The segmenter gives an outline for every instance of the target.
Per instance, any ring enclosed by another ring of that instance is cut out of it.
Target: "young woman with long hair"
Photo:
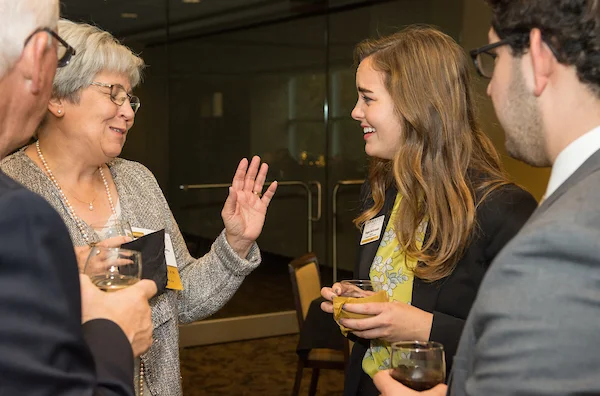
[[[514,236],[537,206],[535,199],[527,192],[511,183],[501,164],[500,158],[491,141],[479,126],[475,111],[468,60],[462,48],[448,35],[430,27],[414,26],[389,36],[360,43],[356,48],[358,101],[351,115],[361,124],[365,142],[365,151],[370,156],[369,175],[361,191],[362,211],[354,222],[362,232],[354,278],[380,281],[388,294],[390,303],[345,304],[344,311],[374,315],[365,319],[342,319],[341,324],[352,330],[354,344],[346,377],[344,395],[379,395],[370,378],[379,370],[389,367],[390,343],[403,340],[428,340],[443,343],[449,372],[463,326],[489,264],[506,243]],[[322,296],[329,300],[342,292],[342,285],[337,283],[322,290]],[[375,240],[364,237],[366,228],[379,237]],[[321,305],[325,311],[332,312],[331,302],[326,302]]]

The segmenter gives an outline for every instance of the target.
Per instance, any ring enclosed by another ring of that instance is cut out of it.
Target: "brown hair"
[[[467,59],[463,50],[451,37],[431,27],[413,26],[390,36],[361,42],[354,51],[357,64],[369,56],[374,69],[383,73],[385,85],[392,98],[402,126],[399,150],[391,161],[372,157],[369,169],[369,178],[374,204],[353,221],[359,227],[376,215],[383,206],[386,191],[394,182],[402,198],[395,225],[397,237],[407,256],[415,258],[421,263],[413,270],[416,276],[427,281],[435,281],[450,275],[467,247],[475,228],[476,208],[491,191],[509,182],[493,144],[481,129],[476,120]],[[429,238],[417,249],[416,231],[424,219],[428,220]]]
[[[493,13],[492,26],[501,39],[511,38],[509,44],[513,50],[513,55],[518,57],[529,50],[529,33],[534,28],[539,28],[543,35],[556,49],[558,61],[564,64],[574,66],[580,81],[585,84],[596,96],[600,98],[600,3],[596,0],[485,0],[491,6]]]

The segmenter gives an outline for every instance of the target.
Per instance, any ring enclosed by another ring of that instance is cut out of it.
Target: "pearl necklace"
[[[79,229],[86,244],[90,245],[91,242],[88,236],[83,222],[76,214],[74,209],[58,183],[47,163],[40,149],[39,140],[36,143],[36,148],[38,156],[42,163],[48,176],[57,190],[70,215],[73,219]],[[98,167],[99,172],[105,188],[111,211],[116,219],[117,216],[109,186],[103,172],[102,166]],[[143,362],[140,357],[139,393],[139,396],[143,396],[144,392],[144,386],[145,368]],[[89,203],[90,210],[94,210],[93,209],[92,203]]]
[[[140,365],[139,384],[139,396],[143,396],[144,394],[144,381],[145,369],[143,361],[141,357],[140,358]]]
[[[48,176],[58,191],[60,196],[70,215],[73,219],[79,229],[86,244],[90,245],[91,241],[86,232],[84,223],[76,214],[74,209],[58,183],[47,163],[40,149],[39,140],[36,143],[37,155],[42,163]],[[105,188],[112,214],[117,217],[116,212],[108,183],[103,172],[102,165],[98,169]]]

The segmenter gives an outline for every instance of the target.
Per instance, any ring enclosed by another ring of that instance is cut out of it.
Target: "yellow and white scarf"
[[[412,270],[417,264],[417,260],[407,256],[401,251],[399,242],[394,229],[394,224],[402,197],[399,193],[395,200],[394,206],[370,270],[370,280],[382,283],[384,289],[388,294],[390,301],[396,301],[411,304],[414,276]],[[372,377],[379,371],[390,368],[390,362],[391,348],[389,343],[378,339],[372,339],[363,359],[362,366],[365,373]],[[417,247],[421,249],[424,238],[428,220],[424,220],[420,225],[417,231]]]

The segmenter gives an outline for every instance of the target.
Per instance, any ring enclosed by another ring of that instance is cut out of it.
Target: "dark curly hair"
[[[510,38],[510,45],[515,56],[520,56],[527,51],[529,44],[529,32],[534,28],[539,28],[545,40],[553,46],[558,55],[558,61],[563,64],[575,66],[579,79],[590,88],[595,95],[600,97],[600,0],[486,0],[493,11],[492,27],[501,39]]]

